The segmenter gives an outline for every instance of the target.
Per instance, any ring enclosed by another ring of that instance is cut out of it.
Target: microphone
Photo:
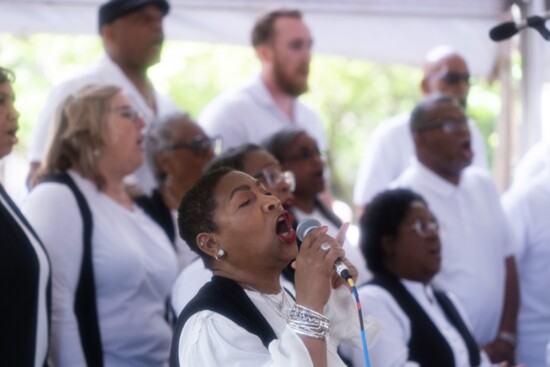
[[[304,238],[313,230],[321,226],[321,224],[317,219],[310,218],[301,221],[298,225],[296,230],[298,238],[303,242]],[[334,264],[334,268],[339,275],[346,280],[352,277],[348,268],[341,259],[337,259]],[[328,251],[330,248],[328,245],[327,247],[321,246],[324,251]]]
[[[531,27],[539,31],[544,38],[548,39],[550,31],[547,30],[545,26],[545,21],[550,18],[550,12],[548,12],[542,16],[532,16],[528,17],[519,23],[516,23],[512,21],[505,22],[492,28],[489,33],[490,38],[494,41],[502,41],[512,37],[519,32],[519,31],[528,27]]]

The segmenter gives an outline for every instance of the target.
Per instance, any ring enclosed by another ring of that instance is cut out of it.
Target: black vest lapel
[[[409,350],[409,360],[419,363],[423,367],[452,367],[455,365],[453,352],[444,337],[437,328],[430,318],[418,303],[400,282],[398,279],[390,275],[376,275],[374,279],[368,283],[379,285],[388,291],[408,317],[411,324],[411,335],[408,346]],[[364,306],[368,311],[368,305]]]
[[[455,327],[462,337],[468,349],[470,364],[472,366],[479,366],[480,362],[480,354],[478,345],[458,312],[448,297],[442,291],[435,291],[434,294],[437,300],[451,324]]]
[[[249,298],[241,287],[234,281],[230,279],[218,276],[213,276],[211,281],[201,288],[195,297],[188,303],[179,316],[176,325],[171,347],[170,358],[170,367],[179,367],[179,352],[178,347],[180,335],[185,323],[191,316],[200,311],[207,310],[216,312],[230,319],[249,332],[259,337],[266,348],[272,340],[277,338],[273,330],[267,321]]]

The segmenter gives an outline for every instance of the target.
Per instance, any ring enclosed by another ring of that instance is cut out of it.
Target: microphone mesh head
[[[302,241],[303,241],[306,235],[312,230],[321,226],[321,224],[318,220],[311,218],[310,219],[306,219],[301,221],[298,225],[296,230],[298,238]]]
[[[519,32],[517,25],[513,22],[505,22],[491,29],[489,33],[490,38],[494,41],[500,41],[505,40],[513,36]]]

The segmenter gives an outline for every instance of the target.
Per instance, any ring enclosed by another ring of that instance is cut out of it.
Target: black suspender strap
[[[103,367],[103,355],[97,310],[96,291],[94,273],[92,262],[92,242],[91,244],[93,225],[93,220],[91,212],[85,198],[72,179],[67,173],[62,174],[46,176],[42,182],[53,182],[67,185],[74,195],[80,210],[83,223],[83,255],[80,273],[75,296],[74,309],[77,320],[82,347],[88,367]]]

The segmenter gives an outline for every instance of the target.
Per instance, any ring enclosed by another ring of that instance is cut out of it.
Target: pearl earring
[[[216,260],[220,261],[219,260],[220,257],[224,257],[226,254],[225,250],[224,250],[220,248],[219,250],[218,248],[216,255],[214,256]]]

